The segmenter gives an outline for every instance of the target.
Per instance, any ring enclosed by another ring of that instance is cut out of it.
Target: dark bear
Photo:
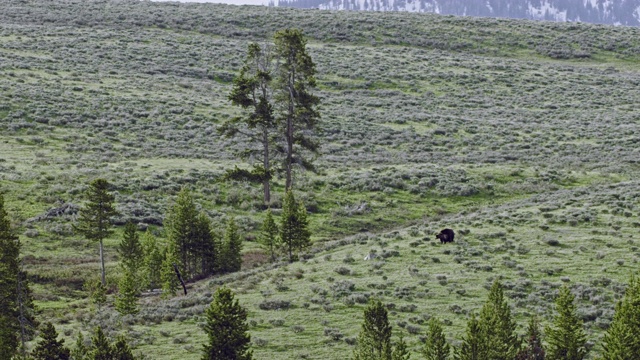
[[[444,229],[435,237],[440,240],[442,244],[452,242],[454,241],[454,237],[455,235],[453,230],[451,229]]]

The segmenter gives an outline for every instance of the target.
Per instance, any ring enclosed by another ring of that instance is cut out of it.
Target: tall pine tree
[[[582,321],[577,315],[577,309],[574,303],[574,297],[567,286],[563,286],[560,290],[556,302],[556,308],[557,314],[554,319],[553,325],[546,329],[546,338],[549,345],[546,358],[549,360],[583,360],[588,352],[585,346],[586,342],[586,335],[584,331]]]
[[[267,45],[261,46],[255,43],[249,44],[247,57],[239,75],[234,79],[232,90],[228,98],[233,104],[249,111],[245,116],[233,118],[223,123],[219,130],[223,135],[230,136],[242,135],[250,140],[252,146],[248,148],[242,153],[243,157],[256,155],[262,158],[262,166],[257,166],[251,171],[236,169],[230,173],[230,177],[262,182],[264,195],[264,204],[270,204],[270,180],[272,176],[271,161],[273,156],[271,148],[276,127],[276,122],[273,112],[272,83],[273,61],[271,47]]]
[[[252,353],[249,348],[250,344],[250,335],[248,334],[247,315],[247,311],[241,306],[231,290],[225,287],[217,288],[214,294],[212,303],[205,313],[206,317],[205,331],[208,336],[209,340],[204,346],[202,360],[252,360]]]
[[[274,38],[275,52],[277,64],[275,101],[283,140],[284,164],[286,179],[285,189],[290,190],[292,186],[292,174],[294,165],[304,168],[314,168],[303,155],[303,150],[316,152],[318,147],[315,141],[309,136],[315,129],[319,116],[317,109],[319,98],[310,92],[316,87],[316,67],[306,49],[306,40],[301,31],[297,29],[285,29],[276,32]]]
[[[359,335],[357,339],[357,344],[354,350],[354,360],[391,360],[393,350],[391,342],[392,328],[389,323],[387,310],[379,300],[371,300],[364,311],[364,321]]]
[[[32,327],[36,325],[33,315],[33,304],[25,272],[22,269],[19,257],[20,251],[20,242],[12,229],[8,215],[4,207],[4,198],[0,193],[0,358],[9,359],[15,355],[20,341],[24,344],[32,332]]]
[[[632,277],[625,291],[625,295],[616,305],[616,311],[613,320],[604,337],[603,352],[603,360],[609,360],[630,359],[640,354],[640,339],[638,335],[640,332],[640,280],[636,277]]]
[[[113,204],[115,197],[108,192],[110,184],[104,179],[96,179],[90,183],[86,193],[87,203],[81,210],[78,220],[78,224],[74,226],[75,230],[79,232],[91,241],[98,241],[99,245],[101,268],[101,278],[102,284],[106,286],[104,258],[103,240],[112,234],[111,218],[117,214]]]

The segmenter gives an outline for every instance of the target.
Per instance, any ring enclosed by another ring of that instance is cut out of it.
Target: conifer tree
[[[234,79],[232,90],[228,98],[235,105],[248,110],[248,114],[242,117],[237,117],[223,123],[219,130],[223,135],[230,136],[242,135],[248,138],[253,145],[244,151],[242,156],[257,155],[262,158],[262,166],[256,166],[251,172],[237,168],[229,174],[234,178],[242,178],[248,180],[263,182],[264,204],[270,204],[270,180],[272,176],[271,161],[273,156],[271,148],[276,127],[276,123],[273,111],[272,86],[273,68],[272,64],[273,58],[270,46],[261,46],[256,43],[249,44],[247,57],[239,75]]]
[[[100,308],[105,304],[107,300],[106,295],[107,290],[100,280],[97,280],[92,286],[89,282],[89,286],[90,296],[91,301],[95,304]]]
[[[285,195],[281,217],[280,236],[282,244],[287,250],[290,263],[296,259],[295,253],[309,246],[310,244],[310,233],[308,229],[308,223],[306,210],[302,203],[297,203],[292,191],[288,190]]]
[[[225,232],[222,252],[220,258],[220,266],[223,272],[233,272],[241,270],[242,258],[241,252],[242,248],[242,241],[236,224],[233,218],[228,218],[227,227]]]
[[[113,353],[113,360],[136,360],[127,342],[125,336],[119,335],[116,341],[113,345],[112,349]]]
[[[188,189],[183,188],[178,195],[176,202],[170,211],[169,215],[166,220],[165,228],[167,232],[169,244],[173,252],[179,261],[177,263],[184,278],[191,278],[195,273],[192,260],[194,250],[194,241],[196,237],[195,231],[198,214],[194,201]]]
[[[164,259],[164,255],[158,246],[156,238],[152,235],[150,231],[148,231],[143,235],[142,244],[144,256],[143,265],[143,283],[145,288],[154,289],[159,287],[162,285],[161,276],[162,264]]]
[[[136,227],[133,223],[129,221],[125,225],[123,237],[118,247],[118,252],[121,258],[121,267],[124,271],[128,271],[132,274],[137,277],[143,261],[144,255],[143,250]]]
[[[542,343],[541,336],[540,327],[537,318],[534,316],[532,316],[529,323],[527,330],[526,341],[526,346],[517,354],[516,360],[545,360],[545,351]]]
[[[64,346],[64,339],[57,341],[58,334],[54,326],[49,322],[47,322],[42,325],[40,336],[41,340],[32,352],[32,355],[35,360],[68,360],[70,357],[70,350]]]
[[[496,280],[491,287],[488,298],[481,311],[479,321],[482,331],[482,341],[486,344],[487,358],[494,360],[511,360],[515,358],[520,348],[520,341],[516,333],[516,323],[512,320],[509,306],[504,298],[503,289],[501,283]]]
[[[168,247],[165,251],[165,256],[162,263],[161,275],[162,287],[162,297],[165,298],[175,295],[180,283],[176,275],[175,270],[173,264],[178,264],[178,259],[174,252],[174,248]]]
[[[113,360],[114,350],[109,341],[103,332],[102,327],[95,327],[94,334],[91,339],[92,346],[89,352],[91,360]]]
[[[84,338],[81,332],[78,332],[78,335],[75,343],[75,347],[71,350],[71,356],[73,360],[89,360],[89,349],[85,344],[84,342]]]
[[[427,336],[423,351],[424,356],[426,360],[445,360],[449,358],[450,351],[450,347],[446,340],[440,321],[435,318],[431,318],[428,325]]]
[[[640,280],[634,276],[630,280],[625,291],[625,295],[616,305],[614,318],[604,337],[603,352],[603,360],[609,360],[630,359],[640,354],[640,339],[637,334],[640,334]]]
[[[371,300],[364,311],[364,320],[360,334],[358,335],[357,344],[354,350],[354,360],[392,360],[392,351],[391,338],[392,328],[389,323],[387,310],[379,300]]]
[[[398,340],[397,340],[393,349],[392,356],[392,360],[410,360],[410,354],[406,343],[404,339],[402,334],[400,334]]]
[[[79,217],[78,224],[74,226],[74,229],[79,232],[91,241],[99,241],[101,268],[101,280],[103,285],[106,286],[104,259],[103,240],[112,234],[111,225],[111,218],[117,214],[113,204],[115,197],[108,192],[109,184],[105,179],[97,179],[90,183],[86,196],[88,203],[81,209]]]
[[[247,311],[241,306],[231,290],[225,287],[217,288],[212,303],[205,313],[207,318],[205,328],[209,340],[204,346],[202,360],[252,360],[252,352],[249,348],[250,344],[250,336],[248,333],[248,326],[246,322],[247,316]]]
[[[134,314],[138,313],[138,308],[137,303],[139,296],[137,277],[130,269],[124,269],[124,273],[119,282],[118,287],[119,292],[115,301],[115,307],[118,312],[123,315]]]
[[[31,327],[37,325],[33,316],[33,304],[26,275],[22,269],[19,257],[20,251],[20,243],[12,228],[8,215],[4,207],[4,198],[0,193],[0,358],[10,359],[17,351],[19,339],[24,343],[33,331]]]
[[[585,346],[586,342],[586,335],[584,331],[582,321],[577,315],[577,309],[574,303],[574,297],[567,286],[563,286],[560,290],[556,302],[556,308],[557,314],[554,319],[552,326],[546,329],[546,337],[549,345],[546,358],[549,360],[580,360],[586,357],[587,351]]]
[[[316,108],[320,100],[310,92],[316,87],[315,76],[316,72],[315,65],[306,49],[306,41],[301,31],[297,29],[285,29],[276,32],[274,37],[275,53],[278,64],[277,67],[278,71],[275,78],[277,84],[275,98],[279,115],[279,123],[284,142],[283,150],[284,154],[284,167],[286,175],[285,189],[289,191],[292,187],[292,178],[293,166],[297,165],[306,168],[313,168],[309,161],[304,158],[302,152],[304,150],[316,152],[318,146],[308,135],[315,129],[319,115]]]
[[[274,220],[272,214],[271,209],[267,209],[266,216],[264,222],[263,222],[259,240],[261,244],[268,252],[270,256],[272,261],[275,262],[277,253],[280,246],[280,240],[278,234],[279,230],[277,225]]]
[[[194,250],[192,259],[195,263],[191,266],[195,269],[199,267],[199,272],[201,276],[207,276],[215,273],[217,269],[219,260],[219,250],[213,235],[209,218],[201,212],[196,219],[194,231]]]
[[[486,345],[483,339],[483,337],[481,325],[475,315],[473,313],[467,324],[467,331],[459,348],[454,349],[454,360],[488,360]]]

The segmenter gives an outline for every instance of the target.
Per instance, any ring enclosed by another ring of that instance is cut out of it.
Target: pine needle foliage
[[[516,360],[545,360],[545,351],[544,347],[542,343],[542,338],[541,334],[540,325],[536,316],[532,316],[529,322],[527,329],[527,333],[525,339],[526,343],[524,348],[517,354]]]
[[[486,345],[483,339],[482,329],[480,323],[473,313],[467,324],[467,328],[460,347],[454,349],[454,360],[487,360],[487,352]]]
[[[217,288],[214,294],[212,303],[205,312],[206,320],[205,331],[209,340],[204,346],[202,360],[251,360],[253,357],[250,348],[250,336],[248,332],[247,317],[247,311],[241,306],[231,290],[225,287]]]
[[[26,274],[22,269],[19,257],[21,245],[11,226],[10,220],[4,206],[4,198],[0,193],[0,358],[9,359],[16,354],[20,339],[24,343],[33,332],[32,328],[36,323],[33,313],[34,309],[33,302]]]
[[[164,258],[162,251],[158,245],[157,240],[150,231],[146,231],[142,239],[142,244],[144,256],[142,274],[144,288],[153,289],[160,287],[162,283],[161,278],[161,271]]]
[[[115,197],[107,191],[111,185],[104,179],[96,179],[90,183],[89,187],[86,192],[86,196],[87,202],[80,212],[78,222],[73,228],[90,241],[98,241],[99,245],[101,266],[101,278],[102,284],[106,286],[103,240],[108,237],[113,233],[111,219],[117,213],[113,204]]]
[[[387,310],[381,302],[381,301],[372,299],[364,310],[364,321],[357,340],[357,344],[354,350],[353,360],[391,360],[393,351],[391,342],[392,328],[389,323]]]
[[[289,257],[289,261],[292,262],[297,258],[297,253],[311,245],[310,236],[310,232],[308,229],[308,221],[306,209],[302,203],[296,202],[293,192],[289,189],[285,195],[281,217],[280,236],[282,244],[286,249]]]
[[[266,213],[265,219],[262,225],[260,234],[259,239],[260,244],[266,249],[270,257],[272,262],[275,262],[277,254],[281,246],[281,242],[279,236],[279,229],[277,225],[274,220],[271,209],[268,209]]]
[[[630,280],[625,291],[625,295],[616,305],[614,318],[604,337],[603,346],[603,360],[609,360],[630,359],[640,354],[640,339],[637,334],[640,334],[640,281],[637,277],[633,276]]]
[[[233,272],[241,270],[242,261],[242,257],[241,253],[242,249],[242,240],[240,236],[238,228],[233,218],[229,218],[227,224],[222,247],[222,252],[220,258],[220,265],[223,272]]]
[[[114,354],[114,350],[110,343],[108,339],[105,335],[101,327],[97,326],[94,331],[94,334],[91,339],[92,344],[89,352],[91,360],[113,360]]]
[[[559,294],[555,302],[557,315],[555,317],[551,326],[546,329],[546,336],[548,344],[547,360],[581,360],[585,358],[587,354],[586,343],[586,335],[584,330],[582,321],[577,315],[577,308],[574,302],[574,296],[566,285],[559,289]]]
[[[121,260],[121,267],[133,274],[138,274],[140,268],[143,263],[144,253],[137,230],[136,225],[129,221],[126,223],[122,239],[118,246],[117,250]]]
[[[119,292],[115,301],[115,307],[118,312],[123,315],[130,315],[137,314],[139,310],[138,309],[137,302],[140,295],[138,289],[137,276],[128,269],[124,269],[124,273],[119,282],[118,287]]]
[[[423,350],[424,359],[429,360],[448,360],[450,353],[450,347],[446,340],[440,321],[434,317],[429,320],[426,341]]]
[[[311,92],[316,86],[316,67],[306,48],[306,40],[300,29],[283,29],[274,34],[274,51],[277,63],[277,71],[274,79],[276,83],[276,92],[274,96],[276,104],[277,116],[283,140],[284,168],[286,175],[285,189],[290,190],[293,184],[292,180],[293,166],[297,165],[303,168],[313,169],[312,165],[303,155],[303,150],[316,153],[318,146],[309,135],[315,129],[319,116],[317,109],[320,99]]]
[[[54,326],[49,322],[45,322],[40,330],[40,334],[41,340],[32,352],[32,357],[36,360],[66,360],[70,359],[70,350],[64,346],[64,339],[57,341],[58,334]]]
[[[485,344],[486,358],[493,360],[511,360],[515,358],[520,348],[520,340],[517,335],[516,331],[516,323],[511,317],[511,313],[510,308],[504,296],[502,284],[496,280],[491,287],[487,300],[482,308],[478,319],[481,327],[481,341]]]

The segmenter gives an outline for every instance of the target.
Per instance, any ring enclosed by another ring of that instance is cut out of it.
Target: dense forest
[[[638,112],[640,76],[640,32],[638,28],[403,13],[368,13],[128,1],[12,0],[0,2],[0,234],[2,323],[0,357],[68,358],[169,359],[225,358],[314,359],[457,359],[626,358],[639,350],[632,334],[638,331],[638,201]],[[453,243],[441,243],[435,236],[445,227],[456,231]]]

